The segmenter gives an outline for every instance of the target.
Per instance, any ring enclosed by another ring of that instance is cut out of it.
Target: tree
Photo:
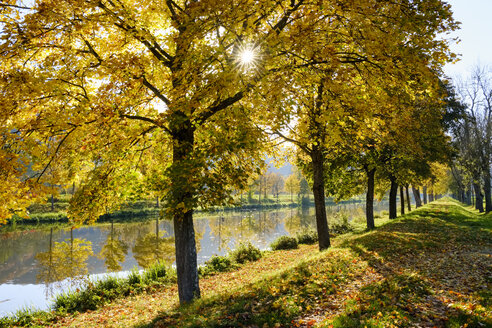
[[[31,8],[2,6],[3,26],[1,49],[1,64],[2,103],[6,104],[1,118],[12,121],[11,128],[2,130],[3,135],[19,144],[17,153],[25,152],[28,159],[24,164],[34,161],[42,170],[36,172],[35,180],[44,174],[45,168],[57,162],[71,160],[76,166],[80,159],[85,159],[92,165],[88,177],[76,192],[68,214],[75,220],[92,222],[109,207],[114,210],[121,202],[127,173],[135,170],[141,162],[152,160],[160,165],[154,173],[161,186],[160,195],[166,195],[167,215],[174,220],[179,295],[181,302],[187,302],[200,295],[198,281],[192,208],[199,206],[221,205],[232,201],[231,190],[245,189],[248,175],[256,171],[264,154],[262,145],[266,144],[251,119],[253,108],[246,106],[246,96],[270,74],[278,74],[282,69],[278,54],[284,53],[291,43],[302,47],[303,39],[290,39],[286,25],[297,23],[296,32],[301,32],[304,1],[259,1],[231,6],[227,3],[214,1],[166,1],[158,2],[69,1],[53,2],[40,0]],[[240,57],[245,50],[253,51],[258,60],[257,65],[250,65]],[[14,150],[1,155],[12,166]],[[21,177],[16,168],[11,168],[7,179]],[[26,198],[34,191],[32,187],[17,198]],[[31,178],[23,181],[23,185],[35,184]],[[19,205],[9,199],[9,209]]]
[[[297,174],[293,173],[286,178],[284,185],[284,190],[289,193],[290,193],[291,202],[293,202],[293,194],[296,194],[300,192],[300,182],[297,176]]]
[[[481,191],[483,186],[486,212],[492,211],[491,173],[490,171],[492,151],[491,141],[492,133],[492,90],[490,73],[485,68],[475,68],[469,81],[459,83],[458,89],[462,101],[466,107],[465,114],[460,123],[454,125],[452,130],[460,156],[459,161],[466,169],[472,177],[477,203],[477,208],[483,212],[482,206]],[[463,202],[467,198],[464,190]],[[463,184],[463,189],[465,189],[466,184]]]
[[[453,29],[455,26],[450,16],[449,7],[432,1],[433,10],[418,5],[402,8],[395,3],[381,2],[378,8],[385,7],[392,15],[384,17],[395,27],[390,31],[379,25],[379,19],[370,20],[379,14],[372,11],[370,6],[360,6],[356,14],[348,4],[344,9],[340,19],[335,19],[325,26],[324,34],[329,36],[329,40],[321,42],[320,54],[328,48],[339,56],[321,65],[310,66],[301,72],[297,70],[290,79],[287,100],[282,103],[282,109],[290,105],[296,109],[296,126],[287,128],[288,134],[277,130],[277,134],[296,145],[303,170],[310,178],[314,195],[319,235],[326,235],[328,230],[324,229],[326,218],[324,207],[324,163],[336,160],[338,155],[351,160],[343,166],[363,168],[367,175],[367,221],[370,228],[374,227],[372,207],[375,171],[378,166],[377,159],[383,156],[385,135],[390,126],[386,119],[399,104],[396,96],[410,89],[408,98],[426,94],[425,88],[433,83],[436,73],[441,71],[441,66],[453,56],[448,53],[446,42],[421,33],[418,26],[426,20],[425,27],[433,20],[431,30]],[[301,50],[296,54],[297,58],[316,57]],[[329,237],[320,237],[320,248],[327,246]],[[414,42],[400,43],[411,34]],[[445,25],[434,24],[436,19]],[[353,31],[354,25],[361,33]],[[388,62],[380,58],[392,58]],[[435,16],[437,9],[441,15]],[[378,55],[383,48],[384,54]],[[411,26],[404,23],[411,21]],[[366,32],[371,31],[369,38]],[[350,23],[345,24],[344,18]],[[349,35],[354,38],[344,38]],[[311,52],[312,48],[305,51]]]
[[[277,203],[279,200],[279,194],[282,189],[283,189],[284,181],[283,176],[277,173],[269,173],[268,175],[268,179],[270,183],[272,195],[274,195],[277,199]]]

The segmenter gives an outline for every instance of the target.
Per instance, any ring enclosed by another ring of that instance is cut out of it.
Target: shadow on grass
[[[161,314],[149,324],[144,324],[136,327],[140,328],[149,327],[238,327],[242,326],[273,327],[290,327],[294,319],[317,304],[336,292],[340,286],[347,281],[349,275],[361,268],[360,264],[352,264],[353,258],[348,251],[335,250],[322,253],[323,256],[317,256],[306,261],[302,261],[278,274],[266,278],[254,284],[250,284],[223,294],[198,300],[192,303]]]
[[[481,294],[491,286],[487,276],[492,276],[492,234],[489,227],[489,218],[465,207],[454,201],[446,199],[426,206],[410,213],[398,220],[392,221],[374,231],[346,240],[341,246],[351,249],[386,278],[380,283],[372,284],[362,289],[357,304],[352,305],[348,304],[344,312],[325,326],[338,327],[402,327],[414,325],[434,325],[440,327],[459,327],[465,323],[470,327],[479,327],[492,326],[491,316],[484,318],[480,311],[491,311],[490,293]],[[470,311],[465,311],[459,306],[450,306],[441,301],[450,295],[459,295],[464,298],[462,307],[471,307]],[[483,307],[476,306],[472,304],[478,300]]]

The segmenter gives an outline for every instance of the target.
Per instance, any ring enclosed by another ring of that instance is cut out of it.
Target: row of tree
[[[456,81],[454,100],[453,105],[455,109],[454,119],[449,127],[456,153],[451,165],[451,170],[453,181],[452,190],[456,198],[468,204],[474,203],[479,212],[490,212],[492,208],[491,175],[490,169],[492,157],[492,77],[490,69],[486,68],[476,67],[468,79]]]
[[[374,227],[372,204],[376,176],[391,180],[391,199],[394,199],[396,184],[413,184],[430,175],[430,163],[443,157],[446,141],[441,125],[443,91],[438,82],[443,65],[453,59],[444,36],[457,27],[448,4],[441,0],[274,0],[249,1],[189,0],[116,1],[108,0],[62,1],[38,0],[30,7],[17,0],[8,0],[0,6],[2,25],[0,48],[0,115],[2,144],[0,150],[1,198],[0,219],[22,211],[28,203],[45,194],[56,181],[81,180],[80,186],[71,201],[68,215],[76,223],[91,222],[128,199],[151,194],[165,200],[168,217],[174,222],[179,298],[182,303],[200,297],[193,216],[193,208],[234,203],[233,190],[246,190],[265,165],[265,155],[275,156],[279,142],[289,141],[293,145],[291,157],[309,178],[314,196],[320,250],[330,247],[325,205],[325,190],[339,198],[361,191],[361,179],[367,179],[368,228]]]

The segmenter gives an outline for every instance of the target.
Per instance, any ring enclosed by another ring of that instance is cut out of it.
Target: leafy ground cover
[[[390,221],[371,232],[354,232],[334,238],[332,249],[318,253],[316,245],[299,245],[299,249],[269,252],[256,262],[249,262],[235,270],[201,278],[202,299],[187,306],[178,306],[176,286],[164,286],[143,294],[120,299],[97,310],[61,318],[52,326],[59,327],[318,327],[492,327],[492,215],[484,215],[449,199],[443,199],[414,211],[399,219]]]

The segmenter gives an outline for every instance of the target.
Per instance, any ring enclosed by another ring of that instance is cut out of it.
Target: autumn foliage
[[[30,7],[13,0],[0,5],[2,25],[0,48],[0,131],[1,221],[24,211],[29,202],[49,191],[50,186],[80,180],[80,186],[71,202],[69,216],[74,223],[93,222],[101,215],[116,208],[126,199],[151,194],[166,200],[166,215],[174,220],[179,293],[183,303],[199,296],[193,221],[193,208],[232,203],[231,191],[244,189],[261,170],[265,154],[272,150],[272,140],[266,132],[283,134],[289,123],[295,125],[286,137],[298,147],[300,159],[311,163],[321,250],[330,245],[326,215],[320,202],[324,201],[323,165],[338,153],[362,154],[368,165],[377,166],[374,155],[395,142],[388,135],[390,125],[400,131],[407,127],[396,125],[403,120],[411,125],[423,116],[412,115],[438,95],[435,90],[442,65],[453,59],[446,40],[437,36],[457,28],[448,5],[439,0],[264,1],[184,1],[38,0]],[[405,134],[396,142],[414,145]],[[248,50],[248,61],[241,55]]]

